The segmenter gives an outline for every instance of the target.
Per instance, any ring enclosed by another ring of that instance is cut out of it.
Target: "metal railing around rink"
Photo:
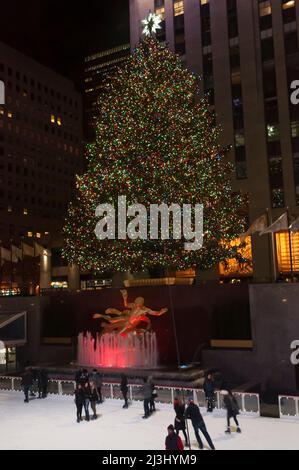
[[[176,397],[183,398],[186,400],[190,397],[203,408],[206,406],[206,403],[204,391],[199,389],[162,386],[155,386],[158,396],[155,402],[167,404],[172,404]],[[235,392],[234,394],[238,402],[240,410],[245,413],[250,413],[260,416],[260,398],[258,394],[250,393],[243,393]],[[54,380],[50,379],[48,385],[48,393],[52,395],[71,396],[74,394],[75,386],[75,382],[67,380]],[[19,377],[10,377],[0,376],[0,391],[13,391],[22,392],[21,382],[23,380]],[[122,399],[122,395],[119,383],[108,383],[104,382],[102,386],[102,394],[105,399]],[[127,385],[129,390],[128,396],[131,401],[143,401],[142,390],[142,385],[136,384]],[[218,390],[215,394],[215,408],[220,410],[224,409],[223,401],[220,393]],[[297,404],[297,412],[298,410],[298,402]]]
[[[293,396],[284,396],[280,395],[278,398],[279,406],[279,414],[280,418],[299,418],[299,397]]]

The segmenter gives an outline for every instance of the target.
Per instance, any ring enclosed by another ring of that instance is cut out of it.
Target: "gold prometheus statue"
[[[148,317],[148,315],[155,316],[161,316],[169,310],[164,308],[157,312],[149,308],[144,305],[144,298],[140,297],[136,298],[133,303],[128,303],[128,294],[126,290],[120,290],[123,298],[125,310],[121,311],[117,309],[111,308],[107,309],[104,314],[96,314],[92,317],[95,319],[102,319],[105,321],[101,323],[103,330],[103,334],[115,332],[124,336],[130,333],[141,335],[143,334],[151,328],[151,321]],[[141,323],[146,323],[146,328],[139,328]]]

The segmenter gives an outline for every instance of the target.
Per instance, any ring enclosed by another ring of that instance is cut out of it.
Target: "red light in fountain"
[[[84,366],[95,366],[107,368],[156,368],[158,365],[158,352],[156,334],[152,332],[148,332],[141,336],[131,334],[124,336],[113,334],[97,335],[96,340],[89,332],[85,337],[82,332],[78,338],[78,364]]]

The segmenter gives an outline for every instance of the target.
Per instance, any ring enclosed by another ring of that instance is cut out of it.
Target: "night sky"
[[[0,40],[28,55],[71,79],[80,87],[83,58],[87,53],[106,49],[129,41],[129,13],[128,0],[86,0],[82,2],[73,2],[62,0],[27,0],[26,2],[18,0],[5,0],[1,6],[1,17]]]

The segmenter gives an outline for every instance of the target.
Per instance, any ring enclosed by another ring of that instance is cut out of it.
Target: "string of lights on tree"
[[[207,99],[200,96],[198,78],[187,70],[178,56],[151,36],[144,39],[124,66],[107,82],[104,93],[99,96],[96,122],[96,141],[87,146],[88,167],[84,175],[77,177],[77,190],[75,199],[70,205],[64,229],[65,243],[64,254],[68,261],[95,272],[113,271],[118,272],[130,271],[135,272],[157,267],[181,270],[198,267],[204,271],[227,259],[238,256],[236,247],[231,248],[228,243],[244,231],[244,221],[239,212],[244,205],[244,197],[232,191],[230,176],[233,169],[219,146],[219,129],[215,124],[215,116],[211,113]],[[95,234],[96,217],[95,212],[97,205],[106,203],[117,205],[119,195],[126,195],[128,205],[138,203],[145,205],[149,209],[149,204],[204,204],[204,244],[202,249],[197,251],[184,251],[184,240],[111,240],[99,241]]]

